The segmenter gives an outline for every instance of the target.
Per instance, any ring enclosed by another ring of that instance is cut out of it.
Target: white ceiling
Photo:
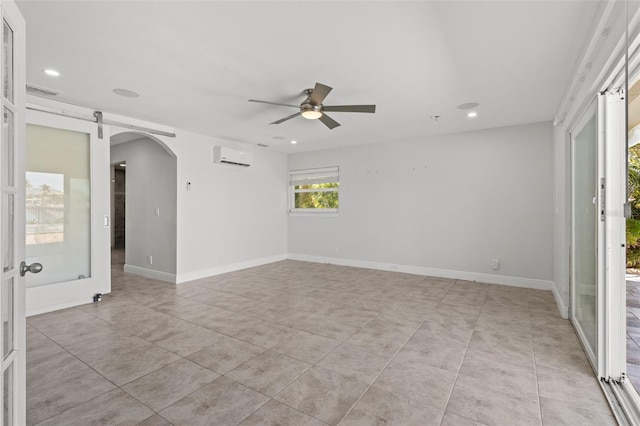
[[[16,1],[27,22],[27,83],[62,91],[58,100],[240,142],[263,143],[285,153],[360,144],[424,139],[431,135],[552,120],[601,2],[593,1],[186,1]],[[312,87],[317,81],[334,88],[325,101],[325,105],[377,104],[376,114],[330,113],[343,126],[330,130],[317,120],[311,121],[299,117],[275,126],[268,123],[294,113],[296,109],[248,102],[251,98],[299,105],[304,98],[301,91]],[[456,105],[478,101],[478,117],[470,119]],[[113,88],[125,88],[142,94],[138,99],[114,95]],[[62,76],[53,79],[42,72],[46,68],[58,69]],[[443,116],[437,124],[429,117],[433,115]]]

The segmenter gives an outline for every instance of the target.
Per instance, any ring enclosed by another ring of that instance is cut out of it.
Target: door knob
[[[35,273],[38,273],[42,271],[43,267],[40,263],[32,263],[31,265],[27,265],[26,262],[22,261],[20,265],[20,275],[24,277],[27,272]]]

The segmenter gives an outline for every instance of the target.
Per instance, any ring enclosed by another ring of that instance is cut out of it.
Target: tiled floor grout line
[[[391,358],[377,374],[375,377],[358,398],[351,406],[348,410],[336,424],[339,425],[349,414],[367,392],[375,383],[379,377],[402,349],[403,349],[406,344],[415,334],[425,321],[421,321],[411,334],[404,342],[401,346],[394,354]]]
[[[314,364],[308,369],[295,379],[292,381],[272,398],[270,399],[278,400],[274,399],[281,393],[285,391],[288,387],[300,377],[301,377],[314,367],[323,368],[325,368],[318,365],[323,360],[332,353],[334,352],[350,339],[353,335],[357,333],[357,331],[356,330],[346,341],[342,341],[336,340],[340,342],[340,344],[338,345],[326,354],[323,356]],[[368,324],[372,321],[378,318],[381,314],[379,314],[374,318],[368,321],[361,327],[360,327],[358,331],[365,327]],[[288,406],[288,407],[293,409],[299,412],[301,412],[294,407],[292,407],[284,402],[278,401],[283,404]],[[325,337],[327,338],[329,337],[319,335],[314,333],[307,332],[303,330],[299,330],[307,333],[316,335],[321,337]],[[309,415],[311,417],[321,422],[327,424],[324,421]],[[362,394],[358,400],[363,396],[366,391],[366,389]],[[386,368],[386,364],[385,366],[382,371]],[[337,339],[333,339],[331,340],[335,340]],[[342,373],[338,373],[336,374],[340,374]],[[415,334],[415,329],[414,332]],[[395,358],[395,353],[394,356]]]
[[[541,404],[540,393],[540,389],[538,375],[538,370],[537,355],[536,351],[535,342],[533,342],[533,348],[534,360],[533,364],[534,368],[536,384],[536,388],[537,392],[536,395],[538,403],[538,406],[540,418],[540,424],[543,425],[542,402]]]
[[[536,386],[536,396],[538,404],[539,416],[540,421],[540,425],[543,426],[543,420],[542,405],[540,395],[540,389],[538,377],[538,373],[537,352],[536,347],[533,330],[533,324],[531,314],[531,307],[527,296],[527,313],[531,327],[532,346],[533,356],[533,364],[535,376]]]
[[[286,390],[293,382],[291,382],[291,383],[272,398],[269,399],[274,400],[296,411],[312,418],[324,424],[328,424],[326,422],[322,420],[312,416],[313,415],[303,413],[295,407],[293,407],[285,402],[280,401],[276,399],[276,397]],[[300,377],[305,374],[312,368],[316,366],[317,365],[313,365],[310,369],[306,370]],[[297,380],[297,378],[293,381]]]
[[[465,351],[457,371],[456,376],[450,391],[449,396],[445,405],[444,409],[444,413],[442,421],[444,421],[444,416],[446,415],[455,387],[460,376],[460,372],[463,364],[468,352],[471,341],[475,332],[475,325],[465,349]],[[474,419],[472,420],[479,423],[480,422]],[[456,414],[458,413],[453,413]]]

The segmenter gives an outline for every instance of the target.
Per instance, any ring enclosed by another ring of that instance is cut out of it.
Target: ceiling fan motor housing
[[[300,108],[301,112],[310,111],[316,111],[321,112],[322,110],[322,104],[318,105],[313,105],[307,98],[300,106]]]

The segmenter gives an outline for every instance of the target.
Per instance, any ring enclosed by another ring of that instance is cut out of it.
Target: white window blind
[[[313,169],[299,170],[290,172],[290,185],[293,186],[315,184],[333,182],[339,182],[339,167],[332,167]]]

